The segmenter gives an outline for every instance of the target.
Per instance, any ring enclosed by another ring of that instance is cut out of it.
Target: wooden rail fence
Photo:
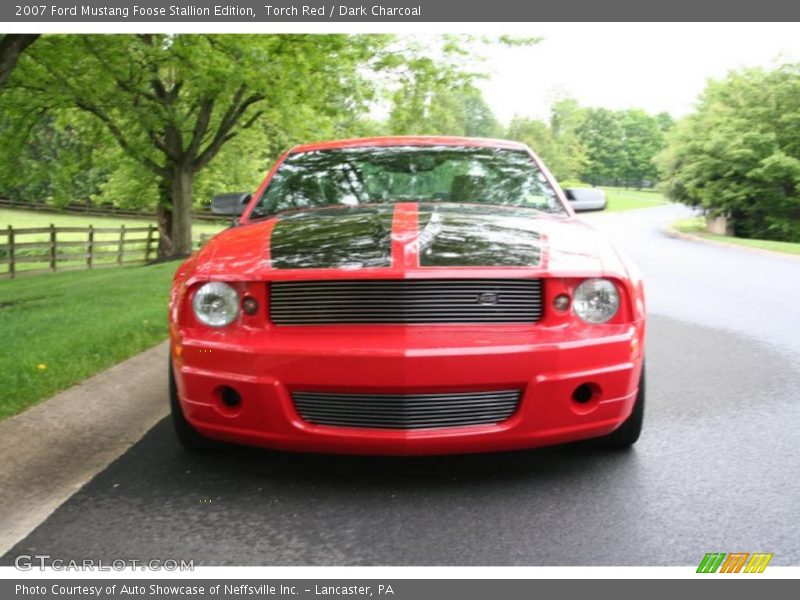
[[[0,229],[0,276],[13,278],[18,275],[109,266],[118,266],[147,262],[156,256],[158,240],[158,230],[156,226],[107,228],[99,227],[57,227],[52,224],[48,227],[30,228],[14,228],[10,225],[5,229]]]
[[[153,218],[153,211],[142,211],[118,208],[112,205],[104,205],[82,204],[73,203],[63,207],[57,208],[42,202],[22,202],[7,198],[0,198],[0,208],[27,210],[42,212],[99,216],[108,216],[143,219],[148,220]],[[192,221],[215,222],[223,222],[227,220],[224,216],[216,215],[209,210],[199,210],[193,212]]]

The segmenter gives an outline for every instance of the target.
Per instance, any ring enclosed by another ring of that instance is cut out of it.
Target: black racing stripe
[[[420,266],[538,266],[541,260],[541,248],[540,237],[535,228],[535,212],[530,210],[500,207],[444,204],[425,204],[420,207],[419,215],[420,247]]]
[[[339,268],[389,267],[391,263],[391,235],[393,212],[393,206],[376,206],[372,207],[341,207],[312,210],[281,216],[272,232],[270,250],[272,267],[278,269]]]

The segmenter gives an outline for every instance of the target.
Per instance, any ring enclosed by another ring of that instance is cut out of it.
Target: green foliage
[[[98,190],[100,184],[109,172],[104,156],[107,139],[104,132],[97,124],[76,112],[57,116],[51,113],[32,114],[26,118],[15,119],[12,115],[4,114],[0,118],[0,137],[6,142],[0,145],[0,188],[6,196],[19,200],[32,201],[45,201],[58,206],[87,199]]]
[[[659,157],[665,193],[672,199],[693,206],[701,206],[713,215],[731,215],[737,237],[800,242],[800,65],[785,65],[774,70],[750,69],[733,72],[722,80],[709,82],[698,104],[696,112],[681,120],[669,135],[669,146]]]
[[[614,111],[604,108],[586,108],[576,128],[576,134],[586,150],[586,160],[580,171],[581,178],[593,184],[616,185],[639,188],[652,185],[656,180],[658,171],[653,159],[666,145],[664,133],[672,127],[672,118],[664,112],[654,116],[639,109],[631,109]]]
[[[559,162],[563,163],[563,168],[557,171],[563,178],[580,178],[588,160],[586,146],[577,133],[583,118],[584,111],[575,99],[564,98],[555,102],[551,108],[550,126],[561,154]]]
[[[1,103],[0,131],[5,142],[0,150],[0,192],[22,199],[47,199],[55,203],[92,200],[128,207],[172,206],[172,175],[181,164],[188,163],[193,174],[192,204],[205,206],[218,191],[254,189],[272,161],[290,145],[312,140],[396,133],[448,133],[472,136],[497,136],[502,130],[472,82],[478,76],[471,38],[451,36],[423,40],[380,35],[288,35],[52,36],[41,39],[22,60]],[[369,108],[388,95],[395,107],[391,123],[368,119]],[[498,42],[509,45],[531,44],[536,40],[506,37]]]
[[[37,40],[40,34],[0,34],[0,89],[16,67],[19,58],[28,47]]]
[[[24,55],[9,82],[10,93],[2,95],[3,110],[13,128],[28,115],[54,114],[58,117],[79,112],[104,129],[105,137],[97,143],[84,137],[60,139],[80,167],[99,148],[106,150],[101,181],[91,181],[90,190],[72,189],[73,195],[79,192],[130,199],[136,197],[146,205],[158,205],[163,253],[183,253],[191,246],[190,217],[195,179],[225,149],[230,151],[226,172],[236,165],[233,179],[253,177],[278,152],[277,143],[315,132],[325,134],[336,130],[336,122],[363,111],[376,93],[364,70],[380,68],[388,36],[307,35],[98,35],[64,36],[44,36]],[[46,126],[45,133],[53,132],[53,125]],[[65,171],[61,163],[53,173]]]
[[[439,38],[432,37],[399,39],[391,48],[392,54],[407,57],[402,61],[397,61],[388,70],[390,77],[385,81],[386,93],[390,106],[390,112],[386,128],[390,135],[452,135],[472,137],[499,137],[503,130],[475,85],[476,81],[484,76],[480,69],[482,47],[499,44],[511,47],[528,46],[539,42],[540,38],[504,36],[494,39],[488,37],[443,35]]]
[[[549,123],[515,116],[505,133],[509,138],[522,141],[532,147],[543,159],[558,179],[580,179],[593,185],[608,184],[641,187],[646,184],[651,186],[658,174],[653,158],[665,147],[664,132],[672,127],[672,119],[666,112],[653,116],[639,109],[616,111],[604,108],[583,108],[574,99],[566,98],[553,104]]]
[[[591,187],[590,185],[577,179],[567,179],[563,180],[559,180],[559,185],[563,188],[582,188]]]
[[[587,163],[581,172],[582,178],[594,185],[601,183],[618,182],[622,177],[625,164],[625,149],[624,131],[619,115],[613,111],[605,108],[588,108],[577,131],[579,137],[587,149]]]
[[[583,155],[577,140],[571,138],[573,134],[564,135],[559,137],[549,125],[541,121],[527,118],[515,117],[508,126],[505,136],[510,139],[523,142],[533,149],[551,171],[558,180],[576,178],[583,160]]]
[[[420,103],[418,91],[405,88],[397,92],[387,126],[388,133],[394,135],[449,135],[473,137],[498,137],[502,132],[502,128],[478,90],[470,85],[464,85],[453,90],[445,86],[431,91]]]
[[[538,43],[538,38],[467,36],[305,35],[48,35],[38,40],[21,58],[0,99],[0,165],[0,194],[58,204],[87,201],[156,210],[163,240],[178,239],[174,252],[186,247],[190,208],[207,205],[217,192],[253,190],[271,163],[285,149],[303,141],[390,134],[426,134],[513,138],[531,145],[559,179],[640,185],[653,178],[652,154],[660,148],[672,121],[665,113],[652,117],[642,112],[584,108],[571,98],[554,103],[549,122],[516,117],[506,130],[499,124],[475,84],[481,75],[481,47],[488,45],[522,46]],[[792,167],[784,161],[765,165],[762,178]],[[387,119],[370,118],[370,112],[385,104],[388,108]]]
[[[664,131],[663,126],[669,128],[669,122],[662,116],[652,117],[642,110],[632,109],[618,113],[623,135],[622,143],[624,148],[620,162],[620,179],[626,182],[632,182],[637,187],[641,187],[643,181],[656,181],[658,174],[658,170],[653,158],[665,147]]]

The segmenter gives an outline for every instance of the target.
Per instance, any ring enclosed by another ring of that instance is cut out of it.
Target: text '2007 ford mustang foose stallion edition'
[[[435,454],[510,450],[595,438],[608,448],[632,446],[640,434],[644,405],[644,295],[639,271],[596,231],[575,217],[562,192],[541,162],[525,145],[505,141],[439,137],[404,137],[349,140],[300,146],[283,155],[254,196],[227,195],[215,198],[216,211],[242,215],[235,226],[217,235],[177,270],[170,297],[170,385],[173,420],[181,443],[199,449],[219,440],[285,450],[371,454]]]

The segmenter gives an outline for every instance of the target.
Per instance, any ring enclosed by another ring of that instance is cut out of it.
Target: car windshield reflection
[[[249,217],[258,218],[286,210],[335,206],[354,206],[403,202],[440,202],[523,207],[555,214],[567,214],[546,178],[526,151],[509,149],[459,146],[393,146],[346,148],[305,152],[290,156],[283,162]]]

